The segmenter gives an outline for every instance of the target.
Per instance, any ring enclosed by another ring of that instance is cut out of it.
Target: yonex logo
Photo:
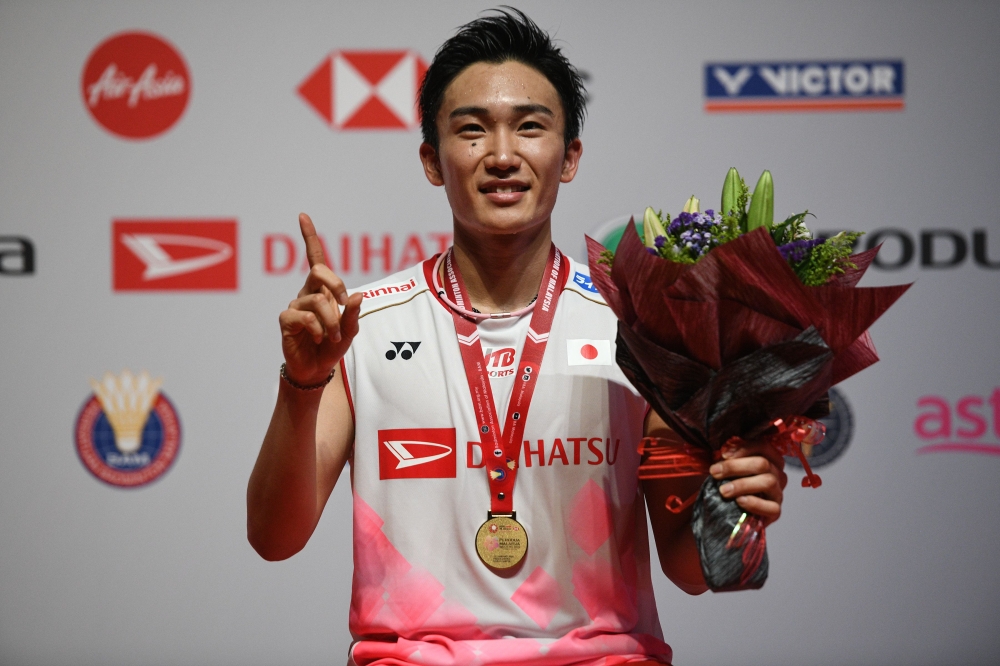
[[[385,353],[385,357],[389,360],[393,360],[398,356],[404,360],[409,360],[416,352],[421,343],[420,341],[414,341],[396,342],[390,341],[394,348],[389,350]]]
[[[456,478],[456,432],[454,428],[416,428],[414,429],[394,429],[378,431],[378,448],[380,479],[429,478]]]
[[[900,60],[881,61],[761,62],[710,63],[704,64],[705,110],[712,112],[898,110],[904,109],[904,63]]]

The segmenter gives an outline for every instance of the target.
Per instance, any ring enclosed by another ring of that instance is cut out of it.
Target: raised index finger
[[[299,218],[300,228],[306,247],[306,252],[310,267],[320,264],[327,265],[327,263],[321,242],[318,237],[313,223],[308,215],[304,213],[300,213]]]

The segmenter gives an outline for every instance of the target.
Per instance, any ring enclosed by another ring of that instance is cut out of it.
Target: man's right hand
[[[299,217],[300,228],[305,244],[310,270],[305,283],[298,295],[279,316],[287,375],[292,381],[306,386],[323,383],[346,353],[359,328],[358,321],[363,296],[359,293],[349,296],[343,282],[327,265],[322,246],[309,216],[302,212]],[[345,306],[342,314],[339,306]]]

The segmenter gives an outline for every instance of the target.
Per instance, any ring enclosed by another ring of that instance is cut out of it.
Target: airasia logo
[[[456,430],[452,428],[411,428],[378,430],[380,479],[429,478],[456,478]]]
[[[113,247],[113,286],[115,291],[235,291],[237,287],[237,222],[233,220],[115,220],[112,225]]]
[[[143,32],[126,32],[112,36],[96,47],[88,59],[82,74],[81,85],[84,105],[96,121],[109,132],[126,139],[147,139],[161,134],[172,127],[184,112],[190,96],[191,80],[186,64],[178,51],[162,38]]]
[[[926,443],[916,453],[970,453],[999,456],[1000,452],[1000,388],[995,388],[990,395],[966,395],[953,403],[943,396],[929,395],[919,398],[917,402],[918,414],[914,422],[914,431],[917,437]]]
[[[406,50],[388,51],[335,51],[324,59],[319,65],[298,87],[298,93],[331,127],[341,130],[366,129],[411,129],[419,125],[417,106],[418,93],[427,65],[417,53]]]

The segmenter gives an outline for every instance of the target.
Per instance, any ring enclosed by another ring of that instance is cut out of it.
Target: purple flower
[[[787,262],[794,263],[798,263],[805,260],[808,256],[813,247],[818,246],[826,241],[822,238],[816,239],[801,239],[782,245],[777,248]]]
[[[658,248],[662,248],[666,243],[666,237],[665,237],[661,235],[655,238],[655,246]]]

